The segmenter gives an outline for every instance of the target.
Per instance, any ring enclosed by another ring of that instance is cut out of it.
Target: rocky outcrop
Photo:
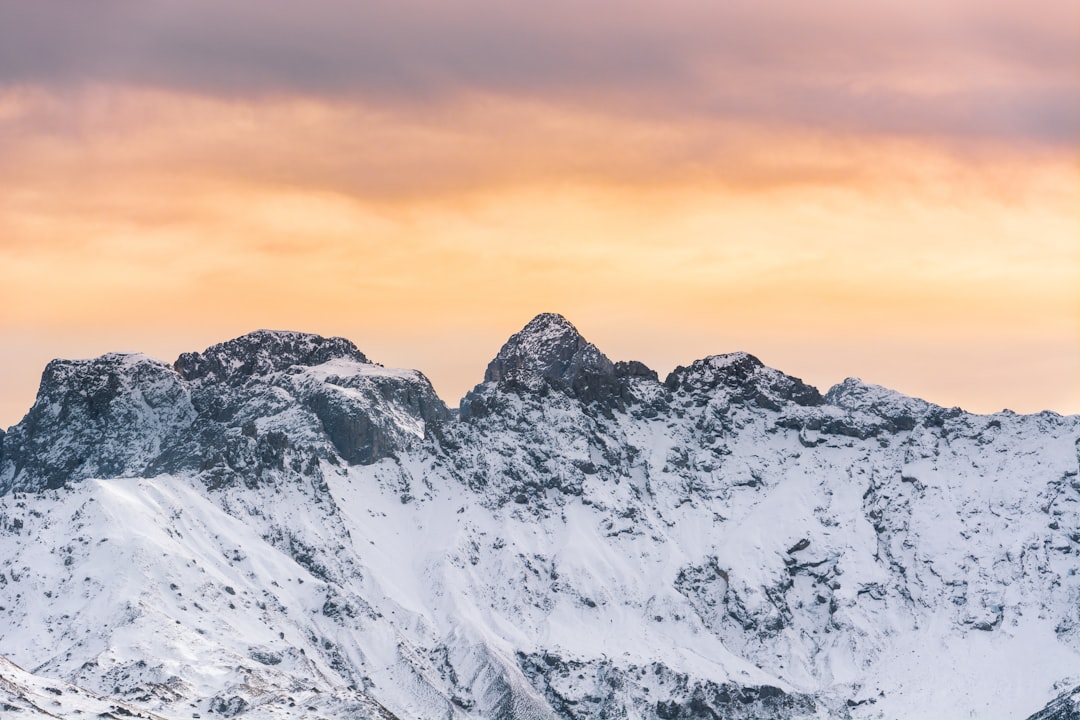
[[[582,385],[589,376],[614,377],[614,364],[591,343],[587,342],[572,324],[561,315],[547,313],[536,316],[521,331],[511,336],[488,366],[484,378],[485,382],[508,382],[516,379],[526,383],[535,378],[541,378],[559,388],[573,388]]]
[[[944,409],[919,399],[909,397],[883,387],[866,383],[856,378],[848,378],[842,382],[832,387],[826,394],[824,399],[827,404],[849,411],[865,413],[881,419],[883,429],[889,432],[910,431],[920,422],[924,422],[928,417],[939,413]]]
[[[309,383],[306,392],[300,391],[304,405],[314,413],[338,454],[348,463],[368,464],[423,441],[431,428],[449,420],[450,413],[424,377],[418,373],[382,373],[368,369],[364,372],[350,375],[330,375],[320,383]]]
[[[711,682],[691,678],[672,671],[661,663],[625,666],[612,662],[583,662],[547,652],[535,654],[519,654],[519,662],[525,675],[540,689],[559,718],[610,720],[634,716],[645,720],[688,720],[729,718],[733,720],[757,720],[762,718],[805,719],[821,717],[821,711],[830,711],[829,717],[841,720],[850,717],[843,706],[823,707],[810,695],[785,691],[777,686]],[[634,693],[630,688],[650,688],[648,693]]]
[[[1027,720],[1080,720],[1080,685],[1062,693],[1049,703],[1046,707],[1030,716]]]
[[[211,347],[201,353],[183,353],[173,365],[184,380],[244,381],[251,378],[284,371],[294,367],[313,367],[335,359],[351,360],[360,363],[368,363],[366,356],[350,341],[341,337],[326,338],[316,335],[296,332],[260,330]]]
[[[90,477],[128,477],[142,475],[151,461],[190,428],[196,417],[189,389],[170,366],[142,355],[109,354],[94,360],[55,360],[46,367],[35,403],[21,423],[9,429],[0,466],[0,495],[10,490],[53,488]]]
[[[621,394],[615,365],[594,345],[586,340],[569,321],[559,314],[547,313],[539,315],[506,342],[488,366],[484,378],[484,386],[480,386],[462,401],[462,411],[465,416],[481,411],[483,388],[495,386],[508,391],[544,394],[552,390],[570,395],[587,403],[612,401]],[[634,366],[634,372],[643,372],[641,368]]]
[[[173,366],[139,355],[109,355],[86,361],[55,360],[46,367],[36,402],[22,422],[10,429],[0,460],[0,492],[53,488],[91,477],[150,477],[163,473],[200,473],[213,485],[236,481],[255,482],[267,472],[291,469],[302,473],[321,457],[366,465],[426,441],[432,424],[449,420],[450,414],[425,377],[416,371],[391,370],[372,363],[348,340],[298,333],[261,330],[196,353],[184,353]]]
[[[586,340],[570,322],[557,313],[540,314],[506,342],[488,366],[482,383],[465,395],[460,404],[460,417],[467,421],[500,412],[498,408],[505,406],[509,395],[536,400],[552,393],[571,398],[590,408],[590,412],[599,413],[609,417],[613,411],[625,412],[629,410],[652,417],[661,412],[663,390],[654,371],[638,361],[622,361],[614,363],[594,345]]]
[[[687,367],[679,366],[666,378],[664,385],[673,392],[701,397],[711,397],[722,393],[731,403],[750,404],[769,410],[777,411],[786,405],[813,406],[822,404],[823,400],[818,390],[799,379],[765,366],[755,356],[742,352],[723,355],[717,355],[696,361]]]
[[[541,315],[509,339],[454,417],[419,372],[379,367],[346,340],[262,331],[183,357],[172,367],[135,355],[51,364],[33,410],[0,441],[0,498],[0,645],[33,668],[171,715],[378,717],[527,720],[753,718],[1023,717],[1075,682],[1080,646],[1076,558],[1080,551],[1080,418],[1049,414],[980,416],[943,408],[850,378],[822,394],[744,353],[708,357],[673,371],[664,382],[640,362],[612,362],[560,315]],[[1035,718],[1071,719],[1075,693],[1065,693]]]

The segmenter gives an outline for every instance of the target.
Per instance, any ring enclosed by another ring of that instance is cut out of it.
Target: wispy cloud
[[[1068,2],[784,0],[607,0],[518,3],[490,0],[372,2],[255,0],[120,0],[37,2],[0,1],[0,332],[0,396],[31,398],[35,376],[51,354],[91,354],[123,346],[171,355],[264,325],[352,335],[374,358],[428,370],[451,399],[470,385],[505,335],[540,309],[566,312],[616,357],[637,355],[663,369],[711,352],[747,349],[823,385],[845,372],[978,409],[1080,409],[1075,365],[1080,353],[1078,148],[1080,9]],[[1006,365],[971,362],[983,349]],[[655,340],[643,351],[642,326]]]
[[[1080,79],[1075,71],[1080,13],[1072,2],[1022,3],[980,0],[862,3],[847,0],[755,2],[686,0],[513,3],[492,0],[375,2],[242,0],[226,3],[192,0],[32,3],[4,0],[0,5],[0,82],[10,85],[80,86],[88,83],[131,85],[232,98],[277,95],[316,97],[346,96],[368,104],[435,104],[473,93],[538,98],[546,102],[570,102],[600,111],[664,117],[688,115],[808,126],[836,131],[1004,138],[1056,144],[1075,143],[1080,132]]]

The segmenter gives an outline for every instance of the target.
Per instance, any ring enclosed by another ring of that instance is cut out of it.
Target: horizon
[[[380,363],[423,370],[444,398],[469,389],[510,331],[544,308],[558,309],[614,359],[638,359],[660,371],[712,354],[741,350],[821,388],[852,376],[939,404],[977,411],[1080,413],[1080,179],[1075,160],[1080,137],[1080,9],[1067,3],[971,0],[798,3],[596,1],[585,10],[566,0],[513,8],[497,0],[381,4],[315,0],[301,7],[278,0],[172,0],[65,7],[0,1],[0,427],[16,423],[29,407],[46,361],[130,349],[165,359],[267,326],[348,337]]]
[[[363,344],[345,335],[314,333],[294,328],[258,328],[210,343],[199,348],[184,348],[167,357],[137,349],[111,350],[84,357],[58,357],[49,359],[78,361],[91,360],[110,353],[145,355],[172,366],[183,352],[203,352],[213,346],[256,332],[290,332],[319,335],[323,337],[343,337],[352,342],[372,362],[389,368],[416,370],[428,378],[440,399],[451,409],[456,408],[466,394],[483,381],[484,370],[510,337],[525,327],[527,322],[510,331],[473,370],[474,381],[470,382],[467,376],[445,374],[438,382],[424,367],[399,363],[387,363],[367,351]],[[594,341],[574,323],[574,319],[556,311],[544,311],[531,317],[552,312],[561,316],[573,325],[587,342],[591,343],[614,362],[636,360],[657,372],[659,381],[664,382],[665,377],[680,366],[688,366],[707,357],[744,352],[757,358],[765,365],[807,382],[825,395],[828,390],[850,378],[854,378],[868,384],[881,386],[906,396],[917,398],[942,407],[959,407],[966,412],[978,415],[989,415],[1001,412],[1014,412],[1020,414],[1035,414],[1048,411],[1063,415],[1080,414],[1075,412],[1064,412],[1055,408],[1019,409],[1004,406],[994,409],[965,407],[956,403],[941,402],[936,398],[915,393],[855,374],[848,374],[824,383],[773,363],[752,350],[735,348],[667,362],[659,367],[636,356],[615,356],[608,352],[603,345]],[[0,401],[0,430],[6,430],[21,421],[32,405],[37,389],[36,384],[30,394],[30,400],[21,411],[16,402]],[[44,370],[47,360],[39,370]]]

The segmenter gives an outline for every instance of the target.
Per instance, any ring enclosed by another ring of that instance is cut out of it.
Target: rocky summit
[[[0,718],[295,718],[511,720],[640,719],[951,718],[1073,720],[1080,717],[1080,417],[1044,413],[972,415],[850,378],[823,393],[741,351],[697,360],[663,378],[638,361],[613,362],[562,316],[544,313],[510,338],[457,409],[446,408],[422,373],[375,364],[348,339],[261,330],[166,364],[138,354],[48,364],[34,406],[0,440]]]

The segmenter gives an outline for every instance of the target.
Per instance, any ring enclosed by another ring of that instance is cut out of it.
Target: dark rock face
[[[888,432],[910,431],[919,423],[927,419],[935,410],[939,411],[943,409],[918,399],[907,397],[882,387],[865,383],[855,378],[849,378],[829,389],[825,397],[826,403],[851,411],[863,412],[880,418],[884,421],[883,426]]]
[[[909,397],[883,387],[866,383],[856,378],[849,378],[829,389],[821,404],[808,407],[789,406],[783,409],[776,425],[788,429],[801,430],[800,442],[810,448],[823,440],[810,438],[807,434],[844,437],[862,440],[873,438],[881,439],[921,428],[933,428],[945,433],[950,426],[963,429],[965,413],[959,408],[946,409],[916,398]],[[996,427],[1000,427],[1000,421],[995,420]]]
[[[559,718],[614,720],[627,717],[627,710],[633,710],[632,716],[655,720],[689,720],[729,718],[733,720],[757,720],[761,718],[785,718],[790,720],[818,717],[819,707],[813,696],[788,692],[770,685],[743,685],[694,680],[659,663],[646,666],[619,666],[606,662],[582,662],[545,652],[536,654],[519,654],[518,660],[525,677],[540,690]],[[568,694],[564,689],[567,678],[595,678],[589,685],[592,691],[583,695]],[[627,702],[627,688],[636,686],[645,676],[658,687],[656,691]],[[837,720],[848,717],[847,709],[839,705],[828,709]]]
[[[513,502],[541,515],[552,510],[552,505],[582,495],[586,477],[615,481],[625,473],[632,460],[620,438],[611,432],[615,413],[626,413],[634,417],[656,417],[664,412],[669,397],[654,371],[637,361],[613,363],[559,314],[541,314],[508,340],[487,369],[484,382],[469,392],[461,402],[459,422],[443,426],[443,447],[454,452],[453,466],[464,484],[488,487],[494,504]],[[476,437],[515,438],[512,446],[485,453],[475,446]]]
[[[1044,708],[1030,716],[1027,720],[1080,720],[1080,685],[1062,693]]]
[[[1080,418],[977,416],[938,407],[851,379],[826,394],[743,353],[706,358],[675,370],[664,383],[641,362],[611,362],[559,315],[543,315],[509,340],[454,418],[421,374],[372,364],[347,340],[262,331],[180,358],[173,367],[134,355],[49,364],[38,399],[25,420],[0,437],[0,490],[39,490],[94,476],[176,474],[138,487],[180,486],[209,502],[252,531],[238,548],[231,533],[183,531],[233,565],[261,541],[296,562],[324,594],[287,609],[292,592],[273,595],[279,570],[253,562],[230,578],[214,611],[226,615],[255,593],[267,591],[258,607],[291,632],[253,646],[247,636],[223,656],[228,667],[249,658],[256,673],[287,672],[391,699],[421,698],[429,709],[401,717],[600,718],[788,720],[798,718],[898,717],[888,673],[872,666],[898,635],[929,618],[950,625],[950,640],[1014,632],[1015,618],[1047,615],[1062,644],[1077,643],[1075,560],[1080,542],[1080,483],[1074,458],[1080,455]],[[221,687],[203,699],[219,715],[259,714],[268,686]],[[40,518],[18,504],[51,504],[50,495],[13,498],[0,517],[0,536],[24,537]],[[375,627],[398,642],[399,665],[367,664],[363,641]],[[418,573],[399,595],[378,586],[387,558]],[[65,540],[51,556],[82,589],[81,549]],[[1055,700],[1030,720],[1078,720],[1074,690]],[[0,588],[29,587],[30,561],[0,567]],[[836,683],[831,663],[838,648],[865,683]],[[334,717],[393,717],[367,706]],[[952,523],[947,541],[939,542],[938,516]],[[82,673],[117,687],[92,665]],[[399,541],[415,531],[416,554]],[[718,668],[701,660],[731,653]]]
[[[615,376],[621,378],[642,378],[658,382],[658,374],[639,361],[617,361],[614,367]]]
[[[224,717],[232,717],[245,711],[249,706],[247,701],[238,696],[233,696],[226,698],[222,697],[214,698],[210,703],[210,707],[211,711]]]
[[[751,403],[768,410],[780,410],[783,405],[791,403],[801,406],[816,406],[822,404],[823,400],[818,390],[799,379],[766,367],[754,356],[742,352],[713,356],[694,362],[688,367],[677,367],[667,378],[664,383],[671,391],[710,396],[718,391],[729,393],[732,402],[743,404]]]
[[[391,371],[371,363],[350,341],[291,332],[259,331],[197,353],[184,353],[173,367],[139,355],[108,355],[89,361],[54,361],[46,367],[36,402],[24,420],[7,434],[0,457],[0,491],[48,489],[91,477],[153,476],[164,473],[199,472],[213,485],[242,479],[250,485],[269,471],[309,471],[320,457],[365,465],[422,442],[428,436],[429,425],[447,420],[451,415],[422,374],[410,371]]]
[[[141,355],[110,354],[94,360],[79,361],[55,360],[46,367],[36,401],[22,422],[10,429],[5,441],[0,476],[0,495],[14,489],[56,488],[66,483],[92,477],[140,476],[153,458],[190,427],[196,416],[188,389],[169,366]]]
[[[613,363],[594,345],[586,340],[570,322],[558,314],[546,313],[537,316],[508,340],[488,366],[483,383],[467,394],[461,403],[462,419],[485,416],[501,403],[497,395],[509,392],[520,396],[543,397],[552,392],[563,394],[598,408],[607,415],[614,410],[625,411],[627,407],[640,401],[635,387],[640,383],[658,385],[656,373],[638,361]]]
[[[450,414],[429,384],[401,382],[398,377],[354,376],[350,377],[328,377],[323,385],[309,396],[307,404],[314,413],[340,456],[350,463],[369,464],[408,444],[402,436],[398,424],[386,423],[382,414],[369,412],[371,408],[385,408],[387,412],[398,407],[425,427],[449,420]]]
[[[561,315],[548,313],[539,315],[509,339],[488,366],[484,379],[486,383],[498,383],[511,388],[538,390],[544,385],[572,395],[589,403],[618,394],[618,384],[613,363],[594,345],[583,338],[574,326]]]
[[[296,332],[260,330],[209,348],[202,353],[183,353],[173,365],[184,380],[195,380],[207,378],[219,381],[238,380],[279,372],[295,366],[315,366],[337,358],[351,359],[361,363],[368,363],[367,359],[350,340],[338,337],[330,338]]]
[[[305,468],[321,457],[353,464],[369,464],[424,441],[434,424],[448,419],[450,414],[425,377],[418,372],[388,370],[372,363],[350,342],[343,339],[261,331],[196,354],[183,355],[176,365],[192,367],[192,401],[200,416],[184,446],[155,463],[157,472],[208,471],[222,482],[251,478],[284,466]]]
[[[490,382],[506,381],[516,377],[540,376],[558,387],[573,387],[582,375],[595,375],[614,376],[614,364],[595,347],[584,339],[573,325],[559,314],[548,313],[539,315],[506,342],[496,357],[488,366],[483,380]]]

